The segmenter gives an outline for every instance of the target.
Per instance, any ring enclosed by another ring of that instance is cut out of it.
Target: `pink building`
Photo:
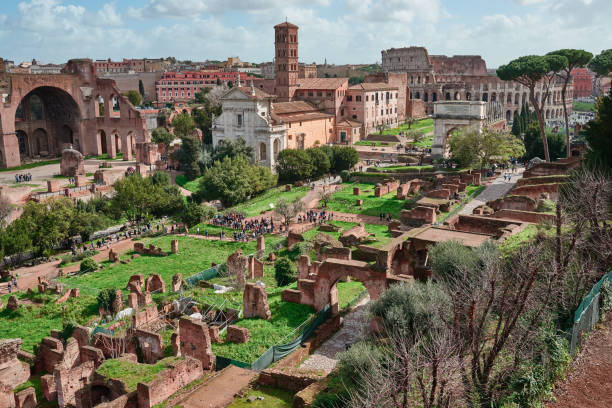
[[[300,78],[298,81],[298,87],[295,91],[294,95],[294,99],[307,101],[325,112],[336,116],[336,121],[339,121],[344,116],[344,112],[342,106],[348,86],[348,78]]]
[[[195,99],[195,94],[200,92],[205,87],[210,88],[216,86],[218,82],[228,83],[229,81],[236,82],[238,77],[243,82],[251,78],[248,74],[243,72],[209,71],[200,71],[198,72],[168,72],[162,75],[161,79],[156,82],[157,101],[160,103],[171,103],[177,100],[183,101],[187,101]]]
[[[399,92],[397,87],[387,83],[381,82],[372,82],[370,83],[363,83],[352,86],[347,90],[345,101],[345,106],[343,118],[361,123],[363,136],[376,132],[378,126],[383,125],[390,128],[398,126],[398,112]]]

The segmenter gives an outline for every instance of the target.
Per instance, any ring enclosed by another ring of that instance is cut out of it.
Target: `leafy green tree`
[[[208,100],[206,97],[206,95],[210,92],[211,88],[205,87],[201,89],[201,91],[195,94],[195,102],[201,104],[205,104]]]
[[[566,157],[570,157],[571,144],[569,126],[569,122],[567,109],[566,96],[567,87],[572,80],[571,72],[576,68],[583,67],[587,65],[593,58],[593,54],[585,50],[573,49],[561,49],[547,54],[548,55],[559,55],[564,57],[568,60],[568,64],[564,67],[560,76],[563,80],[562,95],[562,99],[566,132]]]
[[[220,200],[226,208],[247,200],[253,192],[252,178],[251,174],[252,170],[247,159],[243,156],[232,157],[226,157],[221,161],[215,161],[213,165],[205,170],[198,189],[198,195],[207,200]]]
[[[359,162],[359,156],[357,151],[352,147],[345,147],[333,146],[334,155],[332,165],[332,170],[337,173],[343,170],[349,170]]]
[[[532,122],[525,131],[524,136],[525,153],[524,157],[528,160],[537,157],[541,158],[545,152],[542,144],[542,140],[540,136],[538,124],[536,122]],[[565,149],[565,138],[559,133],[548,133],[546,138],[548,145],[548,149],[551,159],[554,160],[564,157]]]
[[[297,218],[298,214],[305,210],[304,204],[301,198],[296,198],[293,202],[289,203],[286,199],[281,198],[275,203],[275,207],[274,212],[281,218],[283,226],[287,227]]]
[[[75,210],[72,201],[66,197],[58,200],[53,200],[47,203],[42,204],[31,202],[27,203],[17,225],[27,231],[35,251],[44,254],[49,254],[55,245],[68,238],[68,233],[70,229],[70,223]]]
[[[83,260],[80,265],[79,269],[81,273],[93,272],[97,270],[98,268],[98,264],[93,259],[88,257],[88,258],[83,259]]]
[[[588,68],[595,72],[599,76],[605,76],[609,75],[612,71],[612,49],[608,49],[603,51],[589,62]]]
[[[165,186],[170,185],[170,175],[164,171],[155,171],[151,177],[151,180],[154,185],[159,186]]]
[[[190,135],[182,135],[182,141],[179,153],[179,162],[186,175],[189,180],[193,180],[201,175],[200,166],[199,168],[198,162],[201,150],[201,143],[198,137]]]
[[[312,177],[314,168],[309,154],[306,150],[296,149],[286,149],[279,152],[276,161],[276,170],[280,181],[283,182],[290,183],[301,180],[305,180]]]
[[[595,119],[588,123],[583,132],[589,148],[585,157],[587,164],[592,168],[600,169],[608,174],[612,174],[612,89],[609,94],[603,96],[597,101]]]
[[[234,158],[240,156],[246,157],[250,160],[253,156],[253,147],[247,146],[245,140],[240,138],[236,141],[228,140],[220,141],[213,151],[212,156],[213,161],[222,161],[227,157]]]
[[[484,168],[489,166],[493,161],[502,162],[506,162],[512,157],[522,157],[526,151],[523,142],[518,138],[510,133],[500,132],[494,132],[485,127],[482,132],[472,131],[459,132],[452,135],[449,140],[451,156],[461,167]]]
[[[138,91],[132,90],[129,91],[125,93],[125,95],[132,104],[132,105],[136,106],[140,106],[141,102],[142,102],[142,98]]]
[[[192,135],[192,134],[195,129],[195,124],[193,120],[189,114],[185,113],[180,113],[182,114],[177,115],[172,122],[172,125],[174,129],[174,134],[178,137],[183,138],[183,137]]]
[[[531,55],[518,58],[505,65],[500,66],[497,70],[497,74],[500,79],[508,81],[513,81],[523,85],[529,89],[529,96],[530,102],[536,113],[540,128],[540,133],[543,143],[545,160],[550,163],[550,157],[546,135],[543,111],[544,109],[545,101],[549,98],[551,86],[553,85],[558,72],[566,67],[569,63],[566,57],[558,55],[547,55],[543,56]],[[536,99],[535,89],[539,84],[543,84],[541,99]]]
[[[184,207],[179,216],[179,220],[188,227],[190,228],[200,223],[214,215],[214,209],[209,206],[204,206],[200,204],[193,202],[187,202]],[[209,209],[213,210],[212,215]]]
[[[514,118],[511,133],[518,137],[522,137],[529,125],[533,122],[537,122],[537,117],[535,113],[530,110],[528,104],[524,103],[521,108],[520,113]]]
[[[107,311],[111,312],[113,309],[113,304],[116,298],[116,291],[114,288],[102,289],[98,294],[97,297],[98,308]],[[91,259],[92,258],[86,258]]]
[[[279,287],[289,285],[297,279],[297,268],[295,264],[287,257],[281,257],[276,260],[274,265],[275,273],[275,279]]]
[[[170,144],[175,138],[175,136],[167,131],[166,129],[162,127],[158,127],[152,131],[151,138],[152,142],[159,144],[161,143],[165,145],[167,149],[168,148]]]
[[[364,79],[361,77],[349,77],[349,86],[351,86],[359,84],[364,82]]]
[[[328,173],[331,167],[331,163],[327,154],[321,148],[317,147],[315,148],[310,148],[306,150],[310,158],[310,162],[312,166],[312,171],[311,178],[319,178]]]
[[[142,98],[144,99],[145,94],[145,90],[144,85],[142,80],[139,80],[139,92]]]
[[[278,179],[277,175],[273,174],[270,168],[264,166],[252,165],[250,167],[251,170],[250,174],[253,191],[252,193],[256,195],[262,193],[267,190],[275,186],[276,186]]]

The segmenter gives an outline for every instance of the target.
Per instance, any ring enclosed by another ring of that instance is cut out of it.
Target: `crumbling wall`
[[[180,389],[203,375],[203,371],[202,362],[197,359],[187,357],[187,358],[179,360],[172,364],[172,368],[167,369],[158,374],[154,380],[146,384],[138,383],[137,387],[138,403],[138,408],[150,408],[162,402]]]

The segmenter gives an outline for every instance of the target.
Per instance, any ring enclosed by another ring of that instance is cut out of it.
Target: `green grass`
[[[97,302],[94,297],[81,294],[80,298],[70,298],[67,302],[60,304],[55,303],[59,295],[33,293],[29,295],[20,291],[16,296],[21,300],[39,301],[42,303],[28,304],[23,303],[17,310],[12,311],[5,308],[0,311],[0,338],[23,338],[23,349],[30,352],[34,351],[34,346],[39,344],[41,339],[49,335],[50,330],[62,330],[62,321],[74,321],[80,324],[85,324],[97,317]],[[3,304],[7,302],[9,295],[5,295],[1,297]]]
[[[244,408],[248,407],[259,408],[291,408],[295,394],[286,390],[264,386],[257,385],[250,390],[246,396],[238,398],[236,398],[232,404],[227,407],[229,408]],[[253,402],[249,402],[247,398],[260,396],[264,398],[263,400],[256,400]]]
[[[117,152],[115,158],[112,158],[106,153],[99,155],[94,155],[86,156],[85,159],[104,160],[109,161],[118,160],[122,160],[123,154],[122,156],[122,152]]]
[[[338,292],[338,301],[339,309],[341,310],[348,306],[348,304],[360,294],[366,287],[359,281],[353,280],[349,282],[340,282],[337,284]]]
[[[295,187],[290,191],[285,191],[285,186],[273,188],[260,195],[253,198],[241,204],[234,206],[229,210],[244,213],[248,216],[255,216],[271,209],[269,203],[275,204],[281,198],[290,202],[296,200],[294,199],[304,197],[309,190],[309,187]]]
[[[590,111],[594,112],[595,110],[595,105],[594,103],[573,101],[573,110],[578,111]]]
[[[415,143],[416,142],[410,142],[409,144],[416,147],[425,148],[432,148],[433,142],[433,135],[429,135],[431,136],[425,136],[421,137],[419,141]],[[427,132],[433,132],[433,127],[432,129]]]
[[[34,162],[14,167],[8,168],[0,168],[0,172],[4,172],[17,171],[34,168],[52,164],[58,164],[60,163],[60,159],[53,159],[55,160],[50,160]]]
[[[353,143],[356,145],[364,146],[381,147],[391,147],[395,146],[398,142],[390,142],[372,141],[363,140]]]
[[[341,190],[333,194],[332,199],[328,202],[327,209],[334,211],[366,215],[377,216],[381,213],[387,214],[390,213],[393,218],[399,218],[401,210],[405,203],[405,200],[396,199],[396,191],[381,197],[375,197],[374,192],[375,184],[371,183],[344,183]],[[353,187],[360,187],[362,193],[358,196],[353,195]],[[361,211],[356,205],[356,199],[362,199]]]
[[[514,253],[534,238],[538,232],[537,225],[530,225],[518,233],[510,236],[500,243],[500,248],[504,254],[509,254]]]
[[[33,375],[26,382],[19,385],[14,389],[14,393],[17,393],[31,387],[35,388],[36,398],[38,402],[42,401],[43,396],[42,391],[40,375]]]
[[[433,132],[433,118],[426,118],[416,122],[409,128],[408,124],[403,124],[395,128],[383,130],[383,134],[394,135],[398,135],[402,131],[406,132],[411,131],[417,131],[425,133]]]
[[[244,344],[224,343],[213,343],[212,348],[214,354],[240,361],[251,363],[261,356],[264,352],[274,345],[283,342],[287,342],[294,339],[285,337],[293,332],[296,328],[314,314],[314,309],[309,306],[281,301],[280,290],[275,295],[268,295],[268,301],[271,313],[271,319],[267,320],[256,318],[240,319],[234,324],[240,327],[248,328],[250,333],[250,341]]]
[[[375,235],[374,242],[367,244],[374,247],[381,247],[390,242],[392,238],[388,230],[388,225],[368,224],[364,224],[364,225],[367,232]],[[342,232],[347,230],[359,224],[355,222],[348,222],[332,220],[328,223],[341,227],[340,231],[334,232],[321,231],[320,226],[307,231],[302,234],[305,240],[309,241],[316,235],[321,232],[331,236],[336,239],[338,239]]]
[[[176,184],[192,192],[197,192],[202,177],[197,178],[191,181],[189,181],[187,177],[183,174],[176,176]]]
[[[423,165],[419,166],[411,165],[413,166],[401,165],[396,165],[392,166],[384,167],[379,168],[380,171],[387,172],[413,171],[434,171],[435,169],[433,165]]]
[[[96,371],[99,374],[107,378],[119,380],[124,383],[128,392],[135,391],[139,382],[143,383],[147,383],[155,379],[159,373],[166,369],[171,367],[173,363],[181,359],[180,357],[169,357],[158,361],[154,364],[143,364],[121,359],[115,359],[105,360]]]
[[[171,284],[173,274],[180,273],[186,278],[211,267],[212,262],[219,264],[225,262],[228,256],[237,250],[242,249],[245,254],[253,253],[256,249],[256,240],[245,243],[224,241],[217,241],[177,236],[164,236],[156,238],[144,239],[145,246],[151,243],[169,252],[171,239],[179,239],[179,254],[171,254],[166,257],[159,257],[143,255],[127,264],[110,264],[107,260],[101,263],[107,267],[101,270],[87,274],[61,278],[60,280],[66,283],[71,287],[93,287],[98,289],[109,288],[125,288],[131,276],[135,274],[143,274],[147,276],[154,273],[160,273],[167,286]],[[129,256],[131,252],[121,255],[122,258]]]

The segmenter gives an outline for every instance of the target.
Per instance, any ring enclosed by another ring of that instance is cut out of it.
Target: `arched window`
[[[437,101],[437,94],[435,91],[432,96],[432,101],[435,102]]]
[[[466,99],[467,101],[471,101],[471,94],[472,93],[468,92],[466,94]]]
[[[448,91],[445,96],[446,101],[447,100],[451,100],[451,95]]]
[[[460,100],[460,94],[459,92],[455,92],[454,99],[455,100]]]
[[[417,91],[416,94],[415,98],[418,99],[420,99],[420,92]]]
[[[428,93],[424,93],[423,98],[424,96],[424,101],[427,102],[428,102],[429,98],[429,97]]]
[[[262,142],[261,144],[260,142],[259,156],[260,154],[260,160],[265,161],[263,160],[267,160],[267,149],[266,144]]]

